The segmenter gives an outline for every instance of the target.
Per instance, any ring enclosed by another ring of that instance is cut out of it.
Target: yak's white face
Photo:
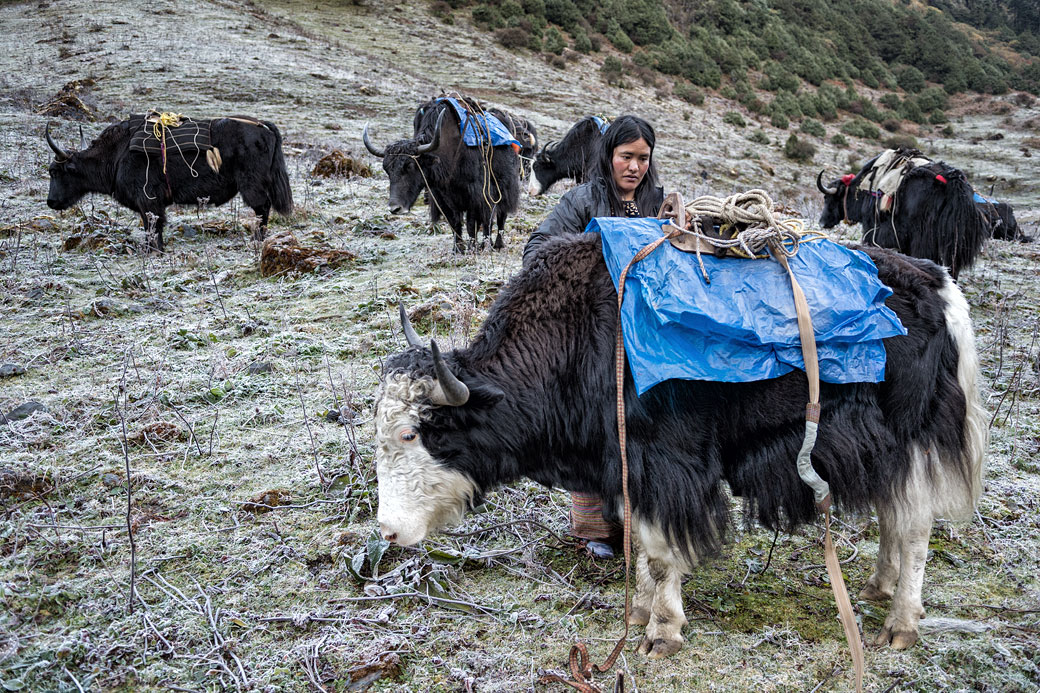
[[[383,538],[404,546],[415,545],[430,533],[446,525],[458,522],[476,491],[474,483],[468,477],[437,462],[425,448],[418,434],[418,424],[429,405],[425,403],[434,387],[434,380],[427,378],[416,380],[403,375],[386,377],[377,395],[375,420],[376,430],[376,468],[378,484],[378,520]]]

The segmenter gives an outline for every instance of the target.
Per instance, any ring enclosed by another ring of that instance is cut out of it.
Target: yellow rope
[[[168,129],[178,127],[181,123],[181,115],[170,112],[163,112],[161,113],[156,113],[156,119],[153,124],[153,136],[162,143],[163,159],[163,171],[166,175],[166,134]]]

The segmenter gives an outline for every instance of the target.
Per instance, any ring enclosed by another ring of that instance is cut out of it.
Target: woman
[[[593,154],[596,158],[588,181],[573,188],[563,195],[559,203],[532,235],[523,251],[523,265],[528,266],[538,254],[539,248],[551,237],[567,233],[583,233],[591,218],[614,216],[633,217],[656,216],[663,201],[663,190],[658,184],[658,176],[653,158],[655,134],[651,125],[638,116],[626,115],[614,120],[600,139],[599,150]],[[588,551],[597,558],[611,558],[614,554],[611,543],[617,543],[621,528],[608,522],[602,515],[601,500],[596,494],[572,493],[571,534],[585,540]]]
[[[588,181],[573,188],[563,195],[559,203],[532,235],[523,251],[523,266],[527,266],[535,255],[537,250],[548,238],[565,233],[581,233],[592,218],[614,216],[656,216],[663,201],[663,191],[659,186],[658,176],[653,157],[656,136],[651,125],[635,115],[624,115],[615,119],[600,139],[598,151],[591,154],[596,158]]]

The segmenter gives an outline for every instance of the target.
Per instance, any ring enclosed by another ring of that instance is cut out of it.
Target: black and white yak
[[[384,539],[410,546],[440,528],[458,521],[467,507],[495,486],[527,477],[545,485],[600,495],[612,519],[618,522],[622,503],[614,386],[615,289],[602,258],[598,234],[553,237],[503,291],[471,345],[445,354],[422,347],[401,311],[411,348],[386,360],[375,405],[378,522]],[[977,359],[967,303],[945,270],[930,262],[864,246],[893,294],[887,301],[910,334],[886,340],[887,362],[884,382],[822,386],[822,415],[813,460],[840,507],[856,511],[878,510],[881,542],[875,569],[860,597],[893,602],[877,642],[904,649],[916,641],[923,611],[921,593],[930,531],[935,517],[968,518],[980,490],[988,427],[976,384]],[[640,650],[657,659],[681,649],[684,618],[680,578],[721,546],[731,515],[722,482],[743,499],[748,515],[767,527],[788,530],[817,518],[811,490],[799,479],[795,461],[803,439],[808,391],[805,375],[798,371],[773,380],[743,383],[668,380],[637,398],[630,375],[626,377],[629,483],[638,560],[632,623],[647,626]]]
[[[367,124],[362,133],[363,142],[370,153],[382,159],[382,165],[390,180],[389,207],[392,215],[409,212],[421,192],[425,189],[433,225],[445,218],[453,232],[455,249],[462,252],[466,247],[462,234],[462,226],[465,221],[468,237],[474,242],[480,229],[485,239],[490,238],[492,222],[496,220],[498,229],[493,247],[499,250],[505,246],[502,237],[507,216],[516,212],[520,194],[518,153],[509,145],[489,147],[468,146],[464,143],[458,114],[448,101],[435,101],[415,115],[414,138],[395,141],[380,150],[370,141]]]
[[[561,140],[547,143],[536,156],[532,168],[532,176],[529,186],[529,194],[537,196],[548,191],[551,186],[560,180],[570,178],[577,184],[583,183],[587,178],[590,166],[595,164],[597,148],[602,135],[602,120],[594,116],[586,116],[573,125]]]
[[[947,267],[955,280],[963,269],[972,267],[990,230],[975,206],[973,190],[964,173],[943,162],[932,161],[915,150],[885,150],[872,159],[855,175],[849,174],[833,181],[829,187],[822,185],[822,170],[817,177],[817,187],[824,195],[824,205],[819,224],[825,228],[831,228],[841,222],[862,224],[864,243],[898,250],[911,256],[929,259]]]
[[[238,195],[259,216],[258,237],[265,235],[271,208],[283,215],[292,212],[293,200],[279,131],[273,123],[239,116],[197,122],[209,126],[209,141],[216,155],[183,154],[170,145],[164,168],[160,155],[131,148],[131,139],[144,128],[152,128],[143,115],[136,115],[106,128],[89,146],[78,151],[66,151],[55,142],[47,128],[45,137],[55,156],[49,168],[50,184],[47,203],[52,209],[63,210],[73,206],[88,193],[109,194],[120,204],[137,212],[149,234],[148,243],[160,251],[164,249],[163,232],[166,220],[165,208],[171,204],[222,205]]]

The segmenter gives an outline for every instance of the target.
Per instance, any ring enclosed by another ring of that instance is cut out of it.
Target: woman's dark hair
[[[632,115],[623,115],[613,120],[601,138],[598,160],[592,170],[593,176],[602,178],[605,184],[612,214],[616,216],[624,216],[622,201],[613,178],[613,154],[616,147],[642,139],[650,146],[651,154],[647,171],[635,192],[635,201],[642,215],[653,216],[658,213],[656,202],[656,189],[660,186],[653,154],[655,143],[655,133],[653,127],[642,118]]]

